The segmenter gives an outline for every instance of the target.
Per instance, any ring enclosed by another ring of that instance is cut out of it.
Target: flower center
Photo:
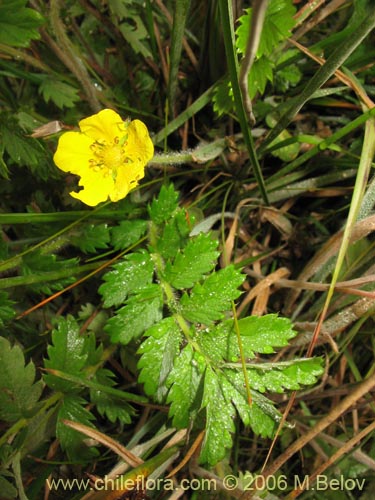
[[[119,137],[116,137],[113,142],[109,144],[105,141],[96,141],[90,146],[93,153],[92,157],[90,160],[90,167],[96,172],[101,171],[104,177],[112,175],[114,179],[116,178],[117,170],[123,165],[129,161],[128,157],[126,156],[125,149],[122,144],[120,145]]]
[[[121,147],[116,144],[105,147],[103,151],[103,155],[102,156],[104,165],[108,167],[116,170],[120,167],[123,162],[124,153]]]

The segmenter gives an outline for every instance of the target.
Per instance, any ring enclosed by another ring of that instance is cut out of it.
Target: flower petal
[[[144,163],[130,163],[125,165],[118,169],[115,183],[113,189],[109,194],[111,201],[114,202],[124,198],[128,193],[138,185],[138,181],[144,177]]]
[[[90,206],[95,206],[102,202],[107,200],[109,195],[114,190],[114,182],[111,176],[104,177],[100,172],[94,172],[90,171],[88,175],[82,176],[79,182],[79,186],[84,186],[84,188],[78,192],[70,192],[70,195],[75,198]]]
[[[148,130],[146,126],[141,120],[135,120],[129,123],[127,130],[128,135],[126,151],[128,157],[135,163],[140,162],[146,165],[152,158],[154,154],[154,147],[149,135]]]
[[[94,140],[79,132],[65,132],[59,139],[58,146],[53,159],[56,165],[63,171],[81,175],[89,169],[89,161],[93,155],[90,147]]]
[[[116,137],[122,137],[126,132],[126,126],[120,116],[114,111],[110,109],[104,109],[98,113],[80,121],[79,125],[81,132],[93,139],[99,141],[105,140],[109,143],[112,143]]]

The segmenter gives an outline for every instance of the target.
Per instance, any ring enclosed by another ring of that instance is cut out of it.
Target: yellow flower
[[[54,159],[55,164],[62,170],[80,176],[79,186],[84,188],[78,192],[71,192],[70,195],[93,207],[109,198],[115,202],[125,197],[132,189],[138,185],[138,181],[144,177],[144,168],[153,156],[154,148],[145,124],[139,120],[129,121],[124,122],[117,113],[109,109],[105,109],[79,122],[80,132],[68,131],[60,137]]]

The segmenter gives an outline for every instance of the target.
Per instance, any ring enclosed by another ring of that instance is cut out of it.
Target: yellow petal
[[[130,163],[132,164],[127,164],[122,167],[118,169],[115,183],[112,191],[109,196],[110,196],[111,201],[117,201],[124,198],[128,193],[138,185],[139,180],[144,177],[144,165],[139,163],[135,164]]]
[[[154,154],[154,147],[149,135],[148,130],[146,126],[142,121],[138,120],[133,120],[129,125],[127,130],[128,136],[126,151],[127,156],[135,163],[141,162],[145,165],[151,160]]]
[[[95,206],[102,202],[107,200],[109,195],[114,189],[114,182],[111,176],[104,177],[100,172],[94,172],[90,171],[88,175],[82,176],[79,182],[79,186],[84,186],[84,188],[78,192],[70,192],[70,195],[75,198],[90,206]]]
[[[123,136],[126,132],[126,126],[120,116],[114,111],[110,109],[104,109],[98,113],[82,120],[79,122],[80,130],[89,137],[100,142],[104,140],[108,143],[112,143],[116,137],[118,138]]]
[[[59,138],[58,146],[53,158],[56,165],[62,170],[66,172],[70,172],[81,175],[89,169],[89,161],[93,155],[90,147],[92,144],[93,140],[79,132],[66,132]]]

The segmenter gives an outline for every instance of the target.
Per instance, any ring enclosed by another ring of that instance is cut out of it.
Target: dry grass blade
[[[94,439],[113,451],[127,463],[133,467],[135,467],[143,463],[143,460],[138,457],[132,453],[119,443],[108,436],[96,430],[77,422],[75,422],[68,420],[63,420],[63,423],[69,427],[77,431],[82,433],[91,438]]]
[[[264,479],[277,473],[280,469],[293,455],[299,451],[331,424],[335,422],[339,417],[367,393],[375,387],[375,373],[359,385],[356,389],[333,408],[327,416],[323,418],[314,426],[284,451],[281,455],[277,457],[269,467],[263,471],[262,478]],[[244,493],[243,500],[248,500],[254,497],[256,491]],[[254,490],[256,490],[256,483],[254,486]]]

